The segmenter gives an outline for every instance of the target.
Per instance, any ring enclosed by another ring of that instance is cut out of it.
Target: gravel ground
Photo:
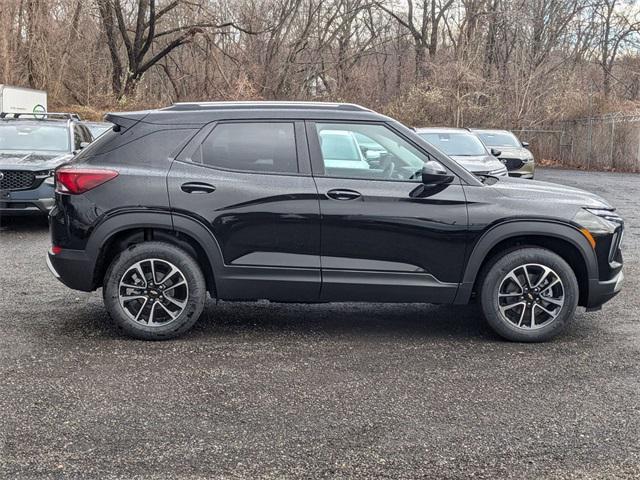
[[[49,244],[45,222],[32,219],[3,220],[0,244],[0,478],[394,478],[640,478],[640,335],[638,331],[640,274],[640,176],[544,170],[538,178],[594,190],[615,204],[628,222],[625,243],[625,290],[599,313],[579,313],[569,332],[552,343],[531,345],[501,342],[481,320],[476,307],[358,304],[300,305],[210,303],[194,332],[176,341],[153,343],[122,338],[109,324],[99,293],[84,294],[66,289],[47,272],[43,256]]]

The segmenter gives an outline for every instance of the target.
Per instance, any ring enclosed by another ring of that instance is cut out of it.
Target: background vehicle
[[[203,310],[207,292],[218,299],[300,302],[360,301],[391,302],[466,303],[478,298],[488,323],[506,339],[536,342],[554,337],[570,323],[577,305],[597,309],[620,290],[623,276],[620,243],[624,224],[612,207],[596,195],[567,187],[503,177],[476,177],[409,129],[384,116],[355,105],[303,103],[224,103],[178,104],[156,111],[113,114],[106,117],[120,128],[109,131],[56,172],[56,205],[50,215],[52,246],[47,258],[52,272],[68,287],[88,291],[102,287],[106,308],[117,325],[133,336],[149,339],[171,338],[191,328]],[[385,150],[379,162],[367,162],[368,168],[335,162],[322,140],[352,138],[337,131],[366,136]]]
[[[528,150],[528,143],[522,142],[512,133],[505,130],[471,129],[471,131],[475,132],[487,147],[498,149],[501,153],[498,157],[504,164],[508,171],[509,176],[531,179],[534,179],[535,166],[533,154]]]
[[[96,139],[104,133],[115,126],[108,122],[95,122],[83,121],[83,123],[89,130],[93,138]]]
[[[466,129],[450,128],[432,128],[420,128],[415,131],[428,142],[448,155],[468,170],[477,175],[486,175],[503,176],[507,175],[507,169],[500,160],[496,158],[479,139],[477,136]],[[495,153],[499,155],[500,152],[496,150]]]
[[[9,115],[4,113],[0,115],[0,214],[19,214],[46,213],[53,206],[54,188],[53,169],[71,159],[74,153],[93,140],[87,128],[81,124],[76,115],[66,113],[24,114]]]
[[[350,131],[334,130],[326,130],[321,133],[319,140],[324,157],[327,159],[326,168],[340,168],[369,169],[369,165],[365,159],[365,155],[361,150],[354,134]]]
[[[0,85],[0,112],[17,113],[43,113],[47,111],[47,93],[44,91],[5,85]]]

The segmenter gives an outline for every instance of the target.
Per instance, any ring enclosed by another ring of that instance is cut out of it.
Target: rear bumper
[[[610,280],[602,281],[595,279],[591,279],[589,282],[589,295],[587,305],[586,304],[587,309],[597,309],[617,295],[620,291],[622,287],[622,283],[624,279],[624,273],[621,271]]]
[[[86,255],[84,251],[76,250],[64,250],[58,254],[53,254],[50,250],[47,254],[47,265],[51,273],[66,286],[73,289],[87,292],[93,290],[93,278],[94,264]]]

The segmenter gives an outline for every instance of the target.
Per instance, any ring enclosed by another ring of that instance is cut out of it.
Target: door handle
[[[332,189],[325,194],[330,198],[336,200],[354,200],[359,198],[363,195],[355,190],[343,189]]]
[[[181,190],[187,193],[211,193],[215,191],[215,186],[206,183],[196,182],[189,182],[181,185]]]

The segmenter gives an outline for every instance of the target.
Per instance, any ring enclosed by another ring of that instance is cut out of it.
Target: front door
[[[263,299],[293,301],[318,301],[320,286],[320,218],[316,187],[310,173],[308,152],[303,122],[269,121],[236,122],[221,122],[202,131],[174,162],[169,174],[168,185],[173,216],[187,215],[206,225],[215,238],[222,257],[222,263],[214,273],[218,299]]]
[[[319,194],[322,223],[321,235],[322,299],[328,301],[352,300],[373,301],[428,302],[436,303],[453,301],[461,275],[465,253],[467,226],[467,209],[464,193],[458,178],[444,186],[424,186],[421,181],[422,166],[429,156],[383,123],[340,123],[306,122],[314,175]]]

